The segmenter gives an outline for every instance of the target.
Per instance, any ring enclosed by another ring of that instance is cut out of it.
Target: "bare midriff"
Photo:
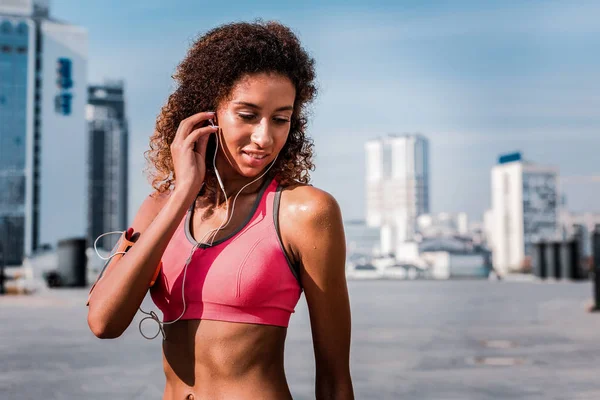
[[[163,362],[166,379],[166,384],[163,400],[175,400],[260,399],[269,400],[292,399],[287,383],[284,371],[284,345],[287,329],[283,327],[264,325],[205,320],[181,320],[172,325],[165,325],[166,339],[163,343]]]

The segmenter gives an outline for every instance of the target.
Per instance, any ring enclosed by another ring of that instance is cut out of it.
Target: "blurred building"
[[[389,279],[412,279],[431,278],[438,279],[487,277],[491,268],[490,253],[482,239],[484,233],[480,223],[470,224],[466,213],[451,214],[447,213],[430,214],[429,159],[429,144],[427,138],[418,134],[390,135],[369,141],[365,144],[366,160],[366,226],[379,229],[379,248],[371,252],[371,257],[357,257],[348,261],[347,276],[359,279],[378,278]]]
[[[576,236],[580,236],[582,255],[585,256],[590,256],[593,254],[592,247],[592,236],[595,231],[600,229],[600,213],[594,213],[590,212],[582,213],[573,213],[566,210],[561,210],[560,215],[560,223],[561,239],[566,240],[574,238]]]
[[[366,221],[368,226],[381,228],[381,253],[393,253],[397,244],[413,240],[416,232],[416,218],[420,215],[429,212],[429,151],[428,140],[420,134],[406,134],[402,135],[393,135],[368,141],[365,145],[366,157]]]
[[[494,214],[492,210],[493,209],[489,209],[484,212],[483,219],[483,224],[482,229],[484,240],[487,245],[490,249],[493,249],[493,222]]]
[[[419,240],[416,244],[418,257],[421,261],[419,265],[424,266],[432,278],[437,279],[472,278],[487,278],[491,269],[491,254],[485,242],[483,229],[480,223],[475,221],[469,223],[468,217],[465,212],[454,213],[422,214],[417,220]],[[411,254],[407,246],[402,253]]]
[[[494,267],[498,273],[504,274],[510,271],[519,270],[527,267],[531,256],[533,243],[537,241],[556,239],[559,233],[559,215],[558,172],[557,168],[539,165],[523,160],[520,152],[499,156],[498,164],[491,170],[492,194],[491,192],[492,204],[491,215],[487,219],[487,231],[490,232]]]
[[[370,256],[377,252],[379,248],[379,229],[367,226],[364,221],[354,220],[356,221],[344,221],[344,230],[346,241],[346,247],[349,254],[360,256]]]
[[[474,233],[472,227],[469,223],[468,215],[464,212],[457,213],[453,213],[441,212],[443,213],[431,214],[423,214],[417,217],[417,231],[421,236],[428,237],[453,236],[468,236]]]
[[[370,257],[357,257],[349,258],[347,264],[347,276],[359,279],[375,278],[396,279],[438,279],[487,278],[491,270],[491,254],[487,247],[466,236],[436,236],[434,237],[421,237],[414,241],[406,242],[398,244],[395,255],[374,254]]]
[[[483,278],[488,278],[491,270],[490,253],[484,250],[478,251],[435,250],[424,250],[421,254],[422,259],[427,263],[429,272],[432,278],[437,279]]]
[[[102,233],[126,229],[128,220],[127,212],[128,196],[128,126],[125,107],[124,85],[122,81],[107,82],[102,85],[91,85],[88,89],[88,103],[86,111],[89,138],[88,159],[88,243],[93,244],[95,239]],[[113,247],[119,235],[103,237],[98,243],[99,247],[109,250]]]
[[[83,29],[51,18],[47,0],[11,0],[0,2],[0,188],[0,241],[7,251],[5,255],[7,264],[20,264],[23,258],[46,243],[54,244],[61,238],[85,235],[86,199],[85,146],[86,136],[84,110],[86,102],[87,32]]]

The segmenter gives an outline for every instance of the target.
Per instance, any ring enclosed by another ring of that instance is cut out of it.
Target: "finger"
[[[184,140],[194,129],[197,125],[215,117],[215,112],[200,112],[189,117],[183,120],[180,124],[176,133],[174,140]]]
[[[184,147],[193,147],[198,140],[203,137],[208,137],[212,133],[217,132],[219,126],[208,126],[195,129],[187,136],[184,142]]]
[[[211,135],[204,135],[199,138],[197,142],[195,142],[195,147],[194,151],[200,155],[205,159],[206,159],[206,152],[207,146],[210,136]]]

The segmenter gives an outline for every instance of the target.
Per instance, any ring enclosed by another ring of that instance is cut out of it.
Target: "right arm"
[[[169,194],[161,194],[155,193],[147,197],[140,208],[132,224],[133,231],[141,233],[139,238],[127,253],[113,265],[111,273],[104,276],[97,283],[90,297],[88,316],[88,324],[93,333],[100,338],[115,338],[121,335],[132,321],[148,290],[149,284],[168,244],[176,229],[186,212],[194,197],[186,192],[175,190]]]
[[[135,217],[132,228],[140,234],[135,243],[126,253],[111,266],[111,271],[98,280],[89,298],[88,324],[93,333],[100,338],[115,338],[120,336],[129,326],[146,294],[150,283],[165,250],[175,231],[195,197],[204,181],[206,170],[205,163],[206,151],[209,135],[219,127],[201,126],[208,119],[214,117],[214,113],[202,112],[193,115],[181,122],[170,147],[177,184],[175,189],[167,195],[155,193],[146,199]]]

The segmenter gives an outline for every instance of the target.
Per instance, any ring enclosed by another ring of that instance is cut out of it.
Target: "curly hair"
[[[308,114],[307,107],[316,95],[314,61],[302,47],[296,35],[287,27],[277,22],[264,22],[259,20],[253,23],[231,23],[214,28],[194,41],[183,61],[179,64],[173,77],[177,83],[176,89],[169,97],[157,118],[155,131],[150,140],[150,149],[144,153],[149,166],[147,171],[153,188],[160,193],[170,190],[175,186],[176,178],[170,148],[181,120],[201,111],[215,110],[222,100],[227,100],[239,79],[249,74],[264,73],[275,73],[288,77],[296,88],[294,105],[288,138],[269,174],[273,176],[277,175],[284,186],[295,182],[306,183],[310,181],[309,171],[313,170],[313,141],[305,135]],[[212,189],[216,187],[216,177],[211,163],[207,163],[205,185]],[[211,159],[217,147],[213,135],[207,146],[206,158]]]

